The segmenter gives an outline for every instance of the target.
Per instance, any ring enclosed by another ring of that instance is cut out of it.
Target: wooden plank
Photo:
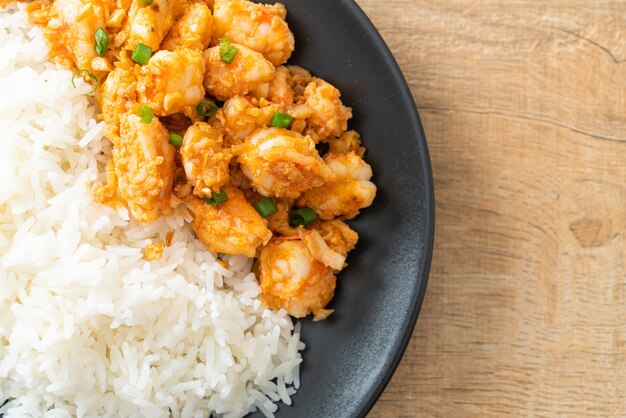
[[[393,380],[369,416],[373,418],[527,416],[609,417],[626,416],[626,303],[625,299],[626,169],[626,1],[568,0],[482,0],[357,0],[387,40],[409,82],[425,126],[435,173],[437,221],[435,254],[428,292],[411,344]]]

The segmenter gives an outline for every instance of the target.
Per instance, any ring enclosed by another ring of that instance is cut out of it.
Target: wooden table
[[[369,416],[375,418],[430,417],[626,417],[626,187],[626,0],[358,0],[385,38],[399,62],[412,89],[428,137],[435,178],[437,220],[435,253],[426,299],[410,345],[394,378]]]

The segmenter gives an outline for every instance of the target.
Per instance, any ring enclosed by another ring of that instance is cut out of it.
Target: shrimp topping
[[[320,187],[332,176],[332,172],[320,157],[312,140],[295,132],[284,129],[270,128],[259,130],[246,141],[238,150],[238,158],[242,171],[250,180],[254,188],[261,194],[265,196],[270,196],[296,198],[303,192],[315,187]]]
[[[260,53],[274,65],[281,65],[289,59],[294,49],[295,40],[285,20],[286,10],[282,4],[269,5],[253,3],[247,0],[216,0],[214,7],[215,38],[228,37],[234,42],[244,45]]]
[[[118,183],[118,190],[121,197],[127,204],[131,214],[134,218],[142,222],[151,222],[157,219],[158,210],[168,211],[169,206],[169,198],[171,193],[174,168],[175,149],[168,143],[169,133],[155,116],[150,123],[142,123],[139,116],[132,114],[126,114],[121,117],[120,140],[113,150],[113,160]]]
[[[129,69],[126,65],[121,65],[109,74],[102,86],[102,94],[101,105],[103,118],[105,121],[105,133],[110,140],[115,144],[119,141],[119,128],[121,116],[135,109],[137,105],[137,79],[132,69],[132,65]]]
[[[194,186],[194,194],[200,197],[210,197],[213,192],[219,192],[220,188],[228,182],[229,176],[229,164],[232,154],[223,148],[223,135],[220,130],[212,128],[209,124],[202,122],[197,122],[186,131],[181,150],[181,157],[187,178]]]
[[[351,229],[346,223],[339,219],[333,219],[335,220],[321,222],[316,225],[315,229],[320,235],[329,247],[332,250],[346,257],[348,253],[354,249],[359,237],[358,233]]]
[[[330,154],[325,157],[325,161],[335,174],[334,180],[328,182],[321,187],[310,190],[304,193],[297,202],[299,206],[308,206],[315,210],[321,219],[328,220],[341,216],[350,219],[358,215],[360,210],[371,205],[376,193],[376,186],[370,180],[372,176],[371,166],[353,152],[343,155],[336,155]]]
[[[340,99],[340,91],[330,84],[318,78],[313,78],[306,88],[304,92],[305,103],[313,110],[313,114],[307,119],[310,129],[307,133],[321,140],[331,137],[337,137],[347,130],[347,122],[352,116],[352,112],[350,108],[344,106]]]
[[[115,43],[116,46],[124,45],[124,49],[132,51],[140,43],[145,45],[156,51],[168,32],[174,24],[174,13],[172,1],[177,0],[154,0],[149,4],[134,0],[131,4],[126,22],[119,34],[116,36]]]
[[[274,76],[270,83],[268,93],[268,99],[272,102],[287,106],[291,106],[294,101],[294,93],[288,81],[289,77],[289,71],[284,65],[276,68]]]
[[[324,309],[333,296],[336,285],[336,278],[332,270],[314,257],[305,243],[299,239],[295,240],[274,240],[262,249],[259,257],[262,300],[267,306],[274,309],[283,308],[293,317],[301,318],[313,313],[316,320],[323,319],[333,311]]]
[[[154,54],[147,65],[138,68],[138,98],[141,103],[150,106],[156,115],[164,116],[180,112],[190,115],[194,115],[196,105],[204,98],[203,73],[205,64],[201,53],[192,49],[180,48],[172,51],[161,50]]]
[[[227,201],[217,206],[212,206],[197,198],[190,195],[185,198],[185,204],[194,215],[192,226],[198,237],[212,252],[230,254],[241,254],[254,258],[258,247],[266,244],[272,237],[271,231],[267,228],[265,220],[258,214],[239,189],[228,185],[223,190],[228,197]]]
[[[177,48],[185,48],[203,51],[208,47],[211,40],[213,25],[213,21],[211,11],[205,3],[193,3],[185,11],[180,20],[176,21],[171,29],[161,44],[161,48],[172,51]]]
[[[267,127],[274,113],[281,110],[280,106],[268,103],[262,107],[255,106],[250,99],[242,96],[235,96],[225,102],[223,108],[219,111],[217,116],[225,133],[227,142],[232,145],[241,144],[248,137],[258,129]]]
[[[220,47],[218,46],[207,49],[204,53],[204,57],[206,61],[206,71],[204,77],[204,86],[209,94],[215,97],[219,100],[225,101],[234,96],[240,95],[243,96],[265,84],[270,82],[274,74],[274,68],[272,64],[263,57],[263,55],[244,46],[233,43],[232,46],[239,50],[230,64],[222,61],[221,56]]]
[[[52,44],[54,52],[58,55],[67,57],[73,61],[78,68],[93,70],[92,63],[97,57],[93,42],[95,32],[105,24],[104,16],[112,5],[107,7],[106,3],[92,2],[85,0],[65,0],[53,2],[53,13],[59,17],[51,21],[48,30],[48,38]]]

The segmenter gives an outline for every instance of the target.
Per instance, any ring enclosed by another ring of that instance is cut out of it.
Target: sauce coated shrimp
[[[179,48],[174,51],[162,50],[153,55],[147,65],[142,66],[137,70],[138,76],[138,100],[153,109],[155,115],[164,116],[181,112],[194,117],[196,112],[195,107],[204,97],[203,77],[205,63],[201,53],[195,50],[183,48]]]
[[[245,0],[216,0],[214,7],[214,17],[215,31],[214,38],[229,37],[232,41],[246,46],[260,53],[274,65],[281,65],[289,59],[294,49],[295,40],[285,20],[286,10],[282,4],[268,5],[255,3]]]
[[[243,96],[262,85],[268,83],[272,78],[274,74],[274,66],[269,62],[259,53],[244,46],[232,43],[232,46],[240,49],[231,63],[222,62],[219,45],[208,49],[204,52],[204,56],[206,63],[206,71],[204,77],[204,86],[209,94],[222,101],[226,101],[230,98],[238,95]]]
[[[295,132],[284,129],[270,128],[259,130],[253,135],[236,151],[242,171],[249,179],[258,192],[265,196],[270,196],[296,198],[303,192],[312,188],[321,186],[332,176],[332,172],[320,157],[312,140]]]
[[[316,320],[325,319],[333,310],[324,309],[333,296],[336,285],[336,278],[331,269],[313,257],[306,244],[300,239],[294,240],[275,240],[271,242],[262,249],[259,256],[260,276],[260,281],[262,292],[262,301],[269,307],[273,309],[283,308],[291,315],[298,318],[304,317],[313,313]]]
[[[114,45],[119,47],[123,45],[124,49],[131,51],[140,43],[150,47],[153,51],[157,51],[159,46],[174,23],[174,8],[177,4],[172,4],[173,0],[154,0],[149,4],[138,1],[133,1],[128,12],[128,16],[122,29],[115,39]]]
[[[211,40],[213,25],[213,21],[211,12],[208,6],[204,3],[194,3],[187,8],[181,18],[175,22],[173,26],[161,44],[161,49],[172,50],[179,48],[185,48],[203,51],[208,47]]]
[[[340,99],[341,94],[334,86],[318,78],[313,78],[304,91],[304,96],[305,102],[309,107],[313,109],[313,113],[307,120],[312,135],[320,140],[338,136],[347,130],[347,121],[352,117],[352,113],[351,109],[343,105]]]
[[[376,187],[370,180],[372,176],[372,169],[362,158],[353,152],[343,155],[336,155],[330,154],[325,157],[325,162],[335,174],[334,179],[320,187],[305,192],[297,202],[299,206],[308,206],[315,210],[321,219],[328,220],[341,216],[350,219],[358,215],[360,210],[371,205],[376,194]]]
[[[201,241],[213,252],[229,254],[241,254],[251,257],[255,256],[257,248],[267,243],[272,238],[272,232],[266,227],[266,222],[247,201],[243,193],[235,187],[229,186],[223,189],[228,197],[227,201],[217,206],[211,206],[202,200],[190,195],[185,198],[185,204],[194,215],[192,226]]]
[[[145,223],[156,220],[159,210],[168,211],[173,179],[175,150],[173,146],[168,143],[169,133],[156,117],[149,123],[143,123],[138,115],[126,114],[121,117],[120,140],[113,150],[113,161],[118,183],[117,187],[121,198],[126,202],[133,218]]]
[[[180,152],[187,179],[194,187],[194,194],[200,197],[210,197],[213,192],[219,192],[221,187],[229,181],[229,164],[232,154],[223,147],[223,135],[221,131],[211,127],[208,123],[199,122],[187,129]]]

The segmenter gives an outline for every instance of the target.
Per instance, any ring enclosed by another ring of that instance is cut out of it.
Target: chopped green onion
[[[139,2],[144,4],[146,5],[150,5],[153,1],[154,0],[138,0]]]
[[[204,201],[211,206],[218,206],[223,203],[227,201],[228,201],[228,196],[224,190],[220,190],[218,194],[214,192],[210,198],[205,198]]]
[[[99,86],[99,82],[96,76],[88,70],[84,69],[78,69],[73,75],[72,80],[72,84],[74,88],[76,88],[75,79],[78,76],[83,73],[86,73],[90,79],[91,78],[94,82],[94,86],[90,93],[88,94],[93,95],[98,88]]]
[[[304,207],[291,210],[288,215],[290,224],[295,227],[300,226],[305,226],[311,223],[317,219],[317,215],[315,211],[308,207]]]
[[[141,122],[148,124],[152,121],[154,114],[154,110],[146,106],[140,106],[136,114],[141,117]]]
[[[220,44],[220,57],[223,62],[228,63],[232,62],[239,51],[239,49],[231,45],[230,38],[226,37],[226,38],[219,38]]]
[[[268,197],[255,204],[254,207],[261,216],[265,218],[269,216],[278,212],[278,208],[275,205],[271,198]]]
[[[101,57],[105,56],[108,50],[109,39],[109,35],[107,33],[103,28],[99,28],[95,33],[94,37],[95,41],[95,45],[94,48],[98,56]]]
[[[232,62],[238,53],[239,49],[235,47],[231,46],[230,47],[221,53],[221,60],[226,63],[232,63]]]
[[[179,148],[182,146],[183,139],[180,135],[173,133],[171,133],[170,136],[168,143],[174,146],[174,147]]]
[[[275,112],[270,122],[270,125],[274,127],[281,128],[288,128],[289,125],[293,119],[291,115],[284,113],[279,112]]]
[[[216,114],[217,110],[218,112],[218,107],[214,102],[210,101],[201,101],[203,102],[199,103],[196,109],[198,114],[204,117],[211,117]]]
[[[222,37],[224,38],[219,38],[220,47],[220,51],[222,51],[229,48],[231,45],[231,41],[229,37]]]
[[[135,48],[131,56],[132,60],[141,65],[146,65],[149,61],[152,55],[152,48],[141,43],[138,43]]]

